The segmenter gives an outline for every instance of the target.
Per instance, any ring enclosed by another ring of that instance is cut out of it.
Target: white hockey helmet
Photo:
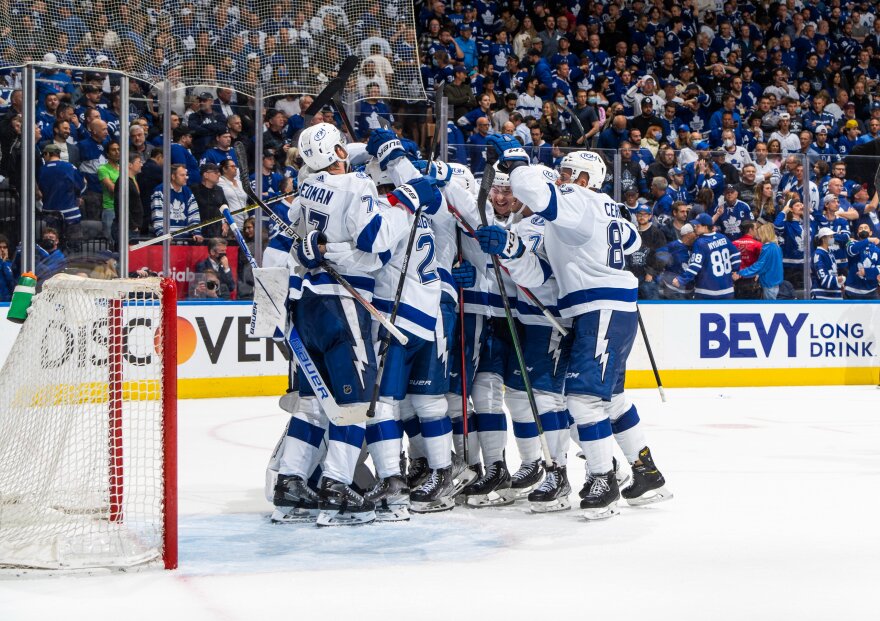
[[[300,135],[298,143],[300,156],[308,167],[316,171],[324,170],[336,162],[347,160],[347,151],[345,147],[345,142],[339,130],[333,125],[326,123],[319,123],[303,130]],[[346,154],[346,158],[340,158],[336,151],[337,146],[341,147]]]
[[[535,165],[531,168],[539,169],[542,174],[548,183],[555,184],[555,183],[559,177],[559,173],[555,170],[543,165]]]
[[[492,185],[496,187],[510,187],[510,178],[508,174],[500,171],[497,161],[493,166],[495,173]]]
[[[454,163],[447,163],[448,167],[452,170],[452,176],[450,182],[458,183],[466,189],[476,198],[479,192],[479,187],[470,169],[462,165]]]
[[[576,151],[566,155],[563,159],[560,165],[560,170],[565,168],[573,170],[572,179],[576,179],[581,172],[587,172],[589,176],[588,187],[591,189],[600,189],[605,180],[607,170],[605,162],[600,155],[590,151]]]
[[[365,171],[373,181],[377,187],[384,185],[395,185],[388,170],[382,170],[378,160],[374,158],[365,165]]]

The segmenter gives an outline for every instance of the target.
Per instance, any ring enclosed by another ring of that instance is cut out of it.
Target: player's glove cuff
[[[299,263],[308,269],[313,269],[319,267],[324,260],[319,245],[326,244],[326,237],[318,230],[309,232],[296,247],[297,257]]]
[[[505,259],[512,259],[521,257],[525,252],[525,246],[518,236],[514,233],[496,225],[481,227],[475,231],[475,235],[483,251],[489,254],[495,255]]]

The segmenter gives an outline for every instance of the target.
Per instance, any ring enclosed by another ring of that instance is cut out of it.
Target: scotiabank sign
[[[196,280],[197,274],[196,265],[208,257],[208,250],[206,246],[171,245],[170,275],[175,281],[177,286],[178,298],[182,300],[188,297],[191,284]],[[155,245],[130,252],[129,269],[133,271],[145,267],[157,273],[163,272],[163,249],[161,245]],[[227,247],[226,252],[233,278],[237,283],[238,246],[232,244]],[[236,298],[233,291],[232,299]]]

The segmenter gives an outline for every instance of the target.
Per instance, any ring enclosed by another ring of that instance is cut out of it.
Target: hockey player
[[[516,306],[524,357],[527,361],[532,388],[553,463],[541,484],[543,469],[538,432],[519,370],[514,359],[509,360],[505,381],[505,400],[513,421],[514,433],[523,465],[513,478],[511,490],[517,498],[527,497],[534,512],[560,511],[570,508],[568,497],[571,491],[567,476],[568,414],[562,393],[571,345],[571,333],[565,336],[557,330],[525,294],[518,287]],[[495,178],[493,204],[498,212],[499,196],[510,206],[512,225],[508,228],[492,225],[478,229],[476,235],[484,251],[499,257],[517,284],[527,287],[550,309],[554,310],[559,295],[555,277],[549,276],[550,268],[544,247],[545,220],[512,197],[508,175],[498,172]],[[546,181],[553,184],[558,176],[556,172],[542,167]],[[561,319],[562,326],[571,327],[571,319]]]
[[[365,253],[379,254],[389,252],[409,230],[406,211],[394,209],[379,213],[376,208],[377,195],[374,183],[363,173],[347,173],[348,154],[338,128],[321,122],[301,132],[298,148],[308,170],[302,175],[299,194],[291,210],[290,221],[299,220],[306,233],[292,251],[305,272],[292,290],[297,299],[294,316],[305,346],[339,406],[366,410],[376,377],[376,362],[370,332],[370,320],[364,308],[322,268],[328,244],[348,244]],[[365,435],[364,423],[337,425],[328,420],[301,372],[300,377],[300,398],[281,453],[276,498],[296,508],[311,508],[319,502],[318,525],[367,523],[375,519],[374,505],[351,487],[353,473]],[[340,258],[336,269],[368,300],[375,284],[371,275],[356,259]],[[416,180],[401,191],[401,202],[412,210],[433,198],[433,189],[427,180]],[[326,431],[327,449],[318,495],[305,482],[317,465]]]
[[[673,279],[672,283],[675,288],[686,288],[692,281],[696,282],[694,290],[696,299],[732,299],[734,295],[733,273],[739,270],[741,262],[740,253],[730,240],[722,234],[714,231],[714,222],[708,214],[702,213],[690,222],[698,236],[693,246],[688,267],[683,274]]]
[[[401,409],[418,417],[422,445],[429,468],[428,476],[410,495],[413,512],[441,511],[453,508],[452,446],[451,423],[447,415],[448,367],[448,343],[454,324],[454,299],[441,299],[441,283],[436,257],[436,241],[427,217],[438,213],[442,200],[438,190],[420,214],[395,323],[410,338],[406,346],[394,341],[389,343],[380,389],[381,401],[374,418],[367,422],[367,441],[380,481],[365,497],[379,504],[380,512],[376,515],[381,519],[406,519],[405,495],[409,490],[400,470],[402,428],[400,424]],[[375,304],[379,310],[391,314],[409,237],[403,237],[393,251],[390,260],[376,276]],[[380,190],[380,214],[400,203],[400,190],[395,190],[391,175],[375,161],[366,167]]]
[[[565,388],[567,408],[577,427],[579,441],[587,462],[588,479],[580,506],[587,519],[602,519],[620,513],[616,506],[620,496],[612,459],[612,433],[633,467],[633,481],[622,493],[630,504],[643,504],[670,498],[664,478],[655,465],[635,408],[623,391],[626,363],[637,329],[637,284],[634,276],[625,271],[624,255],[638,248],[640,238],[634,225],[621,217],[616,202],[605,194],[594,191],[605,179],[606,167],[600,156],[587,151],[571,153],[556,185],[547,182],[541,171],[528,165],[528,155],[511,136],[490,136],[489,141],[498,153],[500,167],[509,171],[513,194],[545,219],[544,248],[559,285],[559,313],[572,321],[573,341]]]

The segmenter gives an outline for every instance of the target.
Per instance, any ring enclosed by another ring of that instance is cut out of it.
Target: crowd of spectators
[[[629,207],[643,232],[644,250],[631,259],[642,297],[686,297],[692,293],[667,286],[687,262],[688,228],[704,212],[744,257],[735,289],[738,297],[789,295],[803,286],[803,267],[813,249],[805,248],[804,221],[815,239],[821,229],[832,229],[831,249],[839,275],[864,272],[863,282],[845,286],[849,292],[870,286],[872,254],[880,233],[874,177],[880,153],[880,22],[874,19],[878,3],[831,1],[650,3],[643,1],[416,2],[415,32],[401,19],[388,29],[382,16],[401,9],[400,3],[312,1],[274,4],[268,13],[234,2],[167,5],[151,0],[127,9],[128,21],[82,20],[61,11],[52,36],[31,42],[30,56],[48,63],[83,63],[140,76],[162,74],[175,87],[170,110],[173,146],[163,153],[161,92],[144,81],[131,80],[130,136],[119,136],[119,81],[111,72],[46,69],[38,76],[38,179],[43,225],[62,237],[61,249],[96,237],[116,252],[120,140],[129,139],[129,235],[132,240],[165,233],[161,173],[164,157],[172,160],[171,231],[215,218],[223,200],[233,208],[245,204],[233,143],[245,143],[250,169],[263,168],[263,196],[270,198],[295,188],[298,160],[295,145],[310,95],[269,97],[264,118],[255,119],[253,99],[222,86],[238,83],[276,85],[282,78],[294,93],[315,78],[314,93],[348,53],[357,52],[363,60],[353,81],[355,139],[364,140],[371,130],[390,123],[414,159],[428,145],[430,123],[437,116],[428,103],[441,81],[449,104],[448,159],[469,166],[478,177],[486,164],[486,135],[505,132],[519,138],[535,162],[555,168],[570,149],[592,148],[605,156],[609,172],[604,189]],[[20,175],[21,98],[15,69],[4,69],[6,107],[0,118],[0,172],[14,190]],[[191,243],[214,244],[229,236],[224,224],[212,224],[185,236]],[[219,66],[198,76],[210,86],[186,87],[199,56],[218,59]],[[36,27],[43,0],[17,4],[12,14]],[[394,97],[419,80],[429,99]],[[137,32],[155,63],[141,66],[142,49],[131,50]],[[846,254],[865,229],[868,234],[857,258]],[[314,118],[343,126],[338,115],[328,108]],[[3,50],[24,50],[14,28]],[[254,154],[254,136],[262,131],[264,153]],[[220,291],[233,292],[212,263]],[[778,245],[779,256],[763,247]]]

